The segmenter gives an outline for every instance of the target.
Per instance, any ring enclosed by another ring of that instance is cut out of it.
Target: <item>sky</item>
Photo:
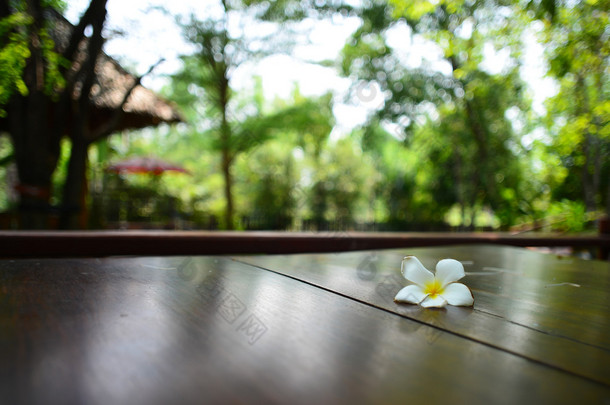
[[[296,46],[292,54],[271,56],[255,64],[247,64],[236,70],[231,80],[232,88],[239,89],[252,87],[252,78],[257,75],[262,78],[264,92],[267,99],[288,98],[296,82],[305,96],[317,96],[332,90],[335,95],[334,113],[337,122],[334,135],[339,136],[364,123],[368,114],[383,104],[383,95],[374,87],[367,86],[356,88],[356,99],[347,104],[343,102],[351,83],[350,79],[339,76],[335,70],[307,61],[336,60],[347,39],[361,24],[357,18],[336,17],[331,21],[305,21],[300,25],[309,32],[307,43]],[[134,73],[143,74],[162,57],[166,60],[143,80],[143,85],[157,91],[167,82],[167,75],[175,72],[180,68],[179,55],[188,54],[193,50],[184,40],[172,17],[154,9],[155,6],[164,6],[173,15],[187,15],[193,13],[202,19],[215,12],[216,0],[181,0],[177,1],[149,0],[108,0],[108,28],[123,32],[106,43],[105,51]],[[426,59],[429,64],[439,71],[449,70],[440,60],[440,51],[435,51],[435,46],[421,38],[411,36],[408,27],[398,25],[388,36],[388,45],[405,56],[403,63],[416,68]],[[545,70],[542,47],[533,40],[534,32],[529,32],[530,39],[524,48],[525,66],[522,71],[522,76],[532,87],[534,110],[539,114],[544,112],[543,101],[557,90],[550,79],[543,78]],[[89,0],[69,0],[66,18],[75,23],[88,5]],[[486,48],[486,59],[483,66],[492,73],[502,68],[505,56]]]
[[[252,78],[257,75],[261,76],[266,98],[288,98],[296,82],[305,96],[322,95],[330,90],[336,94],[334,111],[337,122],[336,132],[346,132],[365,121],[366,115],[373,105],[377,106],[382,101],[376,99],[357,105],[345,105],[342,101],[350,85],[350,80],[339,76],[334,69],[306,62],[310,60],[332,60],[336,59],[347,38],[360,25],[357,18],[337,18],[332,21],[315,22],[307,21],[303,23],[304,28],[312,28],[308,37],[310,44],[296,46],[293,56],[279,55],[268,57],[254,66],[249,64],[237,70],[232,77],[231,86],[236,89],[252,87]],[[175,73],[180,67],[178,55],[191,53],[191,48],[183,40],[179,29],[174,23],[173,18],[150,8],[161,4],[173,15],[188,15],[192,12],[202,19],[208,15],[210,6],[219,2],[207,0],[186,0],[174,1],[150,0],[108,0],[108,28],[123,30],[125,35],[109,40],[105,46],[106,53],[115,58],[134,73],[143,74],[163,56],[165,62],[158,66],[153,73],[143,79],[142,84],[153,90],[159,90],[166,82],[164,75]],[[66,16],[72,23],[76,22],[89,3],[89,0],[70,0]]]
[[[162,57],[166,60],[145,83],[156,90],[164,82],[150,78],[158,79],[160,74],[171,74],[180,67],[177,57],[181,54],[187,54],[192,51],[182,38],[179,28],[174,24],[173,18],[150,8],[163,5],[173,15],[187,15],[192,12],[203,19],[209,15],[208,10],[213,7],[205,7],[218,2],[207,0],[184,0],[171,2],[159,0],[132,0],[128,1],[108,0],[108,24],[111,29],[123,30],[125,35],[112,39],[106,44],[105,51],[131,68],[135,67],[139,74],[145,72]],[[275,79],[266,85],[270,93],[274,93],[288,95],[290,91],[280,82],[307,81],[312,93],[319,93],[324,83],[332,83],[331,76],[335,76],[331,69],[301,62],[294,58],[274,58],[267,60],[253,70],[252,66],[246,67],[247,72],[238,72],[234,80],[237,87],[243,85],[245,75],[250,76],[254,73],[266,73]],[[296,47],[295,54],[299,59],[334,59],[344,44],[346,38],[359,26],[356,18],[332,22],[328,21],[317,23],[310,37],[312,45]],[[66,17],[75,23],[88,4],[89,0],[70,0]],[[314,75],[318,80],[304,80]],[[303,25],[314,25],[310,22]]]

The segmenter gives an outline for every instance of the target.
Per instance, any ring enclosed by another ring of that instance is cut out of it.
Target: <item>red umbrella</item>
[[[182,167],[162,160],[154,157],[133,157],[110,165],[106,170],[111,172],[120,173],[148,173],[156,175],[159,175],[167,171],[175,171],[190,174],[188,170]]]

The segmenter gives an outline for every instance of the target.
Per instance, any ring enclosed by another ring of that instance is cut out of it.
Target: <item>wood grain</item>
[[[254,256],[237,258],[246,263],[253,264],[326,289],[408,318],[450,331],[464,337],[543,363],[610,385],[610,266],[607,262],[587,261],[559,258],[516,248],[491,246],[461,246],[451,247],[344,253],[331,255]],[[421,307],[394,303],[392,298],[407,282],[400,274],[400,262],[405,255],[415,255],[432,271],[439,259],[451,257],[464,262],[468,276],[462,280],[473,290],[475,302],[474,309],[449,307],[439,312],[432,312]]]
[[[445,317],[466,320],[477,311],[427,311],[425,324],[304,282],[222,257],[131,258],[0,261],[0,390],[3,403],[66,404],[144,403],[148,404],[251,403],[447,403],[573,403],[580,400],[600,404],[610,398],[609,386],[486,345],[444,330]]]

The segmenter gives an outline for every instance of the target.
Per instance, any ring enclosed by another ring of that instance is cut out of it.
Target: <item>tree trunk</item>
[[[59,151],[59,144],[52,145],[45,132],[41,119],[44,115],[45,105],[40,94],[32,94],[27,97],[14,98],[9,107],[9,115],[10,129],[18,171],[19,183],[16,188],[19,194],[19,209],[20,227],[24,229],[44,229],[48,227],[50,208],[49,202],[51,191],[51,175],[56,165]]]
[[[598,137],[594,137],[593,140],[594,147],[593,160],[593,171],[592,182],[594,193],[595,210],[597,209],[599,201],[601,203],[601,197],[602,193],[601,186],[601,169],[602,165],[601,158],[602,160],[601,151],[602,145],[600,140]]]
[[[51,191],[51,176],[57,164],[59,153],[59,138],[54,136],[53,132],[49,131],[51,100],[44,93],[45,67],[41,40],[39,34],[44,24],[41,3],[36,1],[27,1],[27,12],[33,17],[33,21],[29,36],[31,58],[27,62],[23,74],[24,81],[28,87],[29,94],[23,96],[19,94],[14,95],[7,106],[9,129],[14,149],[19,178],[19,183],[17,187],[20,197],[19,207],[20,227],[26,229],[43,229],[48,227],[51,208],[49,202]],[[8,11],[4,6],[2,12]]]
[[[592,136],[587,132],[584,136],[583,147],[584,162],[581,171],[581,178],[583,190],[583,198],[587,212],[595,211],[596,207],[595,194],[596,194],[595,185],[595,173],[592,173],[593,154],[592,149],[594,149],[593,140]]]
[[[465,188],[463,171],[462,156],[459,146],[459,140],[454,134],[454,141],[453,148],[455,161],[453,175],[454,173],[455,184],[455,188],[458,205],[460,206],[460,211],[461,223],[459,229],[461,231],[465,230],[466,216],[466,205],[465,198],[466,192]]]
[[[74,77],[93,77],[95,65],[79,62],[81,69],[72,79],[68,78],[65,89],[53,97],[45,92],[45,82],[48,78],[48,67],[43,50],[44,45],[41,35],[46,19],[44,2],[37,0],[27,0],[25,4],[27,8],[27,12],[32,18],[32,24],[20,29],[27,30],[30,54],[23,72],[23,78],[29,93],[24,96],[18,93],[14,94],[7,106],[7,120],[15,154],[19,180],[17,187],[20,195],[20,227],[28,229],[43,229],[48,227],[51,210],[50,201],[52,177],[57,165],[60,149],[60,138],[68,133],[66,125],[73,99]],[[90,6],[78,26],[71,34],[68,48],[63,55],[68,62],[73,63],[76,51],[84,35],[85,27],[94,26],[94,34],[89,41],[88,55],[95,60],[101,49],[102,40],[100,32],[106,17],[105,6],[107,0],[91,0]],[[5,17],[15,10],[7,1],[0,4],[0,14]],[[90,85],[85,81],[82,88],[85,99],[89,96]],[[65,75],[69,69],[69,64],[58,68],[59,73]]]
[[[471,216],[471,222],[467,229],[474,229],[475,208],[478,202],[485,203],[486,195],[491,195],[495,186],[494,181],[488,177],[492,174],[486,169],[488,162],[488,134],[485,128],[482,124],[476,107],[473,102],[464,97],[462,101],[465,117],[465,124],[470,130],[476,145],[476,156],[469,157],[476,159],[477,163],[478,169],[472,173],[471,180],[471,195],[464,195],[463,200],[470,200]],[[459,68],[459,63],[455,57],[450,57],[449,61],[451,64],[453,73]],[[466,94],[466,88],[465,83],[461,80],[457,79],[457,84],[458,82],[462,89]],[[465,220],[464,206],[462,203],[462,220]]]
[[[581,171],[583,191],[583,197],[585,204],[586,212],[596,211],[596,196],[595,181],[596,175],[595,160],[594,156],[595,152],[594,138],[587,129],[584,134],[583,147],[584,163]],[[582,99],[578,101],[577,111],[578,115],[585,114],[590,111],[586,84],[582,75],[577,75],[577,90],[578,88]]]
[[[607,187],[606,206],[606,214],[610,219],[610,181],[608,181]]]
[[[224,194],[226,203],[225,218],[225,225],[226,229],[231,230],[234,228],[233,223],[233,217],[234,213],[232,193],[232,188],[233,182],[231,170],[231,158],[228,150],[223,150],[222,159],[222,170],[225,182],[224,189]]]
[[[225,182],[224,192],[226,204],[225,217],[225,228],[229,230],[234,230],[234,211],[232,190],[233,182],[231,170],[232,160],[233,160],[231,138],[231,130],[228,119],[229,85],[225,70],[220,78],[219,87],[219,105],[221,112],[221,124],[220,131],[222,150],[222,170]]]
[[[82,226],[78,220],[81,213],[84,208],[81,203],[83,191],[83,186],[86,182],[86,173],[88,145],[83,139],[73,139],[67,175],[64,186],[60,220],[59,225],[61,229],[76,229]]]
[[[81,64],[82,83],[81,94],[73,105],[73,113],[71,129],[71,150],[67,176],[64,186],[62,204],[62,210],[59,224],[61,229],[76,229],[82,226],[78,220],[81,213],[84,208],[83,199],[83,193],[86,188],[86,172],[88,147],[91,141],[92,134],[89,125],[90,113],[92,106],[90,99],[91,89],[95,81],[96,75],[95,67],[98,57],[102,51],[103,41],[102,32],[106,17],[106,0],[91,1],[90,7],[87,13],[91,12],[92,18],[92,33],[87,42],[87,59]]]

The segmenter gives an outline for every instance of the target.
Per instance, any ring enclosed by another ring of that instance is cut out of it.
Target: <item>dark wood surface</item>
[[[610,264],[563,258],[507,247],[475,245],[464,246],[303,255],[214,257],[137,257],[0,260],[0,404],[65,404],[334,403],[483,403],[571,403],[610,404]],[[393,296],[406,282],[400,275],[400,260],[407,254],[416,254],[429,269],[446,256],[464,261],[468,275],[463,281],[472,288],[475,298],[474,308],[425,309],[393,303]]]
[[[460,247],[427,248],[377,252],[359,252],[337,255],[295,255],[288,257],[266,256],[243,258],[242,261],[275,271],[414,320],[432,324],[469,339],[610,385],[610,263],[575,259],[541,254],[518,248],[488,246]],[[432,271],[439,259],[450,257],[464,262],[467,275],[463,280],[473,291],[476,299],[473,310],[449,307],[440,314],[415,306],[397,305],[391,299],[406,282],[396,270],[396,265],[406,253],[417,256]],[[358,278],[358,268],[364,277]]]
[[[498,232],[476,233],[409,233],[332,231],[324,232],[285,232],[263,231],[233,232],[205,231],[148,231],[0,231],[0,258],[33,257],[81,257],[123,255],[208,255],[231,254],[276,254],[353,251],[360,250],[441,246],[455,244],[493,244],[526,247],[562,246],[599,249],[601,258],[607,259],[610,248],[610,234],[572,235],[543,234],[539,233],[514,234]]]

